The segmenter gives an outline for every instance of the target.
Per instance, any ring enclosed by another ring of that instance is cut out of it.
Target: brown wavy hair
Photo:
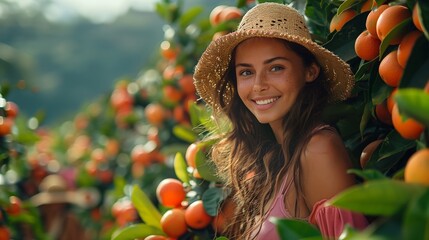
[[[225,188],[232,192],[232,198],[236,205],[236,212],[224,234],[231,239],[251,239],[256,237],[256,233],[260,231],[264,218],[267,203],[276,195],[286,174],[292,177],[297,195],[296,204],[299,198],[306,199],[302,194],[300,164],[300,156],[308,142],[312,131],[320,122],[322,111],[327,102],[329,92],[322,69],[316,80],[305,84],[291,109],[283,118],[283,137],[282,142],[278,143],[269,124],[261,124],[247,108],[238,95],[235,70],[235,52],[233,52],[230,64],[222,82],[216,89],[218,93],[216,101],[220,104],[223,112],[230,121],[230,131],[212,148],[212,158],[218,170],[219,176],[223,179]],[[283,40],[285,46],[301,56],[304,66],[308,67],[313,63],[317,63],[315,57],[304,47],[298,44]],[[232,99],[228,102],[224,97],[225,91],[233,91]],[[297,203],[294,209],[288,209],[292,216],[298,216]],[[227,84],[233,88],[228,90]]]

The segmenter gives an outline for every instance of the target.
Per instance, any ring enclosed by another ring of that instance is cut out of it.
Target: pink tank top
[[[270,220],[271,217],[282,218],[291,218],[290,213],[286,210],[284,202],[286,193],[292,184],[292,181],[287,181],[287,176],[285,181],[284,180],[280,188],[280,190],[276,196],[270,208],[267,213],[266,217],[259,233],[257,239],[262,240],[275,240],[279,239],[277,232],[276,227]]]

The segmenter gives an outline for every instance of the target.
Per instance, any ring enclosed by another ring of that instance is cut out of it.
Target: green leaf
[[[428,40],[429,38],[429,15],[426,13],[429,13],[429,2],[424,0],[418,0],[418,14],[420,19],[424,34],[425,35]],[[423,14],[424,13],[426,14]]]
[[[413,19],[409,18],[403,21],[390,31],[386,36],[381,43],[380,48],[379,59],[381,60],[384,56],[384,54],[387,49],[390,45],[391,40],[401,35],[403,35],[410,31],[411,30],[413,25],[412,20]]]
[[[338,207],[347,209],[369,215],[391,216],[398,212],[402,208],[414,197],[422,192],[425,188],[421,186],[407,184],[403,182],[389,179],[390,180],[377,180],[368,182],[354,186],[342,192],[327,202],[329,204]]]
[[[352,0],[347,0],[345,1],[338,7],[337,14],[339,14],[346,10],[351,8],[356,5],[360,3],[360,1]]]
[[[175,173],[179,180],[180,180],[184,183],[189,183],[190,178],[189,177],[187,170],[187,165],[185,160],[183,156],[179,151],[178,153],[176,153],[174,160],[174,167]]]
[[[429,93],[427,93],[421,89],[416,89],[409,88],[405,89],[399,89],[395,95],[394,98],[398,106],[400,113],[406,116],[414,119],[428,127],[429,127]]]
[[[220,203],[224,198],[222,189],[217,187],[213,187],[208,189],[203,193],[202,200],[204,204],[204,207],[207,213],[211,216],[216,216],[218,212],[218,208]]]
[[[314,239],[318,239],[323,240],[320,231],[311,224],[306,221],[294,219],[281,219],[272,217],[270,220],[272,222],[276,225],[279,235],[281,239],[294,240],[306,239],[309,238]]]
[[[194,6],[196,7],[192,7],[189,9],[184,13],[182,15],[179,19],[178,22],[180,28],[185,29],[203,10],[204,9],[200,6]]]
[[[175,136],[187,142],[191,143],[196,141],[197,140],[197,136],[196,135],[191,129],[185,126],[181,125],[175,125],[172,130]]]
[[[382,179],[386,179],[388,178],[379,171],[375,169],[369,169],[361,170],[355,169],[351,169],[346,172],[349,173],[354,174],[362,178],[366,181],[378,180]]]
[[[131,200],[133,204],[136,208],[141,218],[146,224],[154,227],[160,230],[161,228],[160,222],[161,218],[161,214],[153,204],[147,195],[136,185],[134,185],[132,189],[131,196]]]
[[[230,240],[226,237],[222,236],[220,237],[218,237],[214,240]]]
[[[213,162],[207,159],[203,151],[199,150],[198,149],[196,156],[196,167],[198,171],[202,178],[208,181],[216,181],[216,182],[220,181],[216,175],[216,168]]]
[[[397,131],[392,130],[385,138],[381,145],[376,149],[371,157],[372,159],[373,157],[379,161],[382,159],[387,158],[396,154],[400,152],[404,152],[411,148],[415,147],[415,141],[408,140],[401,137]]]
[[[118,230],[113,233],[112,236],[111,240],[127,240],[142,239],[150,235],[161,235],[165,236],[165,233],[159,229],[145,224],[134,224]]]
[[[362,136],[366,128],[367,124],[371,117],[372,107],[373,109],[373,107],[371,102],[367,102],[367,104],[366,104],[361,118],[360,125],[360,132]]]
[[[417,197],[410,202],[404,216],[403,230],[404,232],[404,239],[429,239],[429,189],[427,189],[422,195]]]

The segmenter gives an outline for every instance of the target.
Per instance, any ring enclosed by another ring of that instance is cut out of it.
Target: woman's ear
[[[318,64],[314,63],[313,63],[308,67],[306,69],[306,74],[305,79],[306,77],[306,82],[311,82],[315,80],[319,75],[320,71],[320,66]]]

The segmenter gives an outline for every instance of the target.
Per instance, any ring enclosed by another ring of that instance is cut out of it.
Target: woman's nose
[[[259,92],[267,89],[268,87],[266,79],[266,76],[263,74],[257,74],[255,79],[253,89],[255,92]]]

